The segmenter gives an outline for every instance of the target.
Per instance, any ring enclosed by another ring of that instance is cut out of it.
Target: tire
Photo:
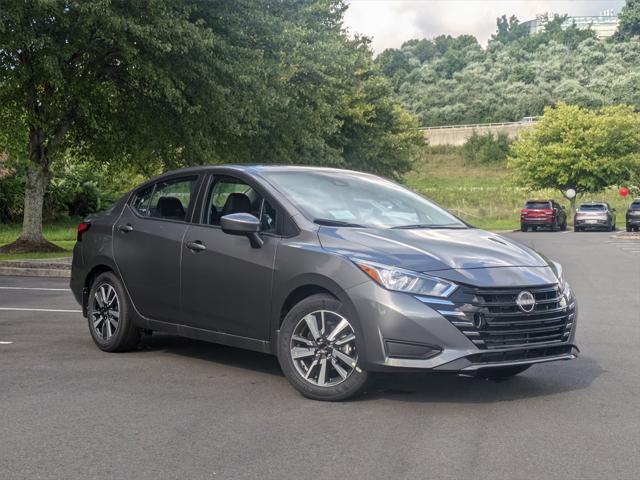
[[[560,226],[558,225],[557,221],[558,220],[554,221],[551,227],[551,231],[556,232],[560,230]]]
[[[106,272],[99,275],[94,281],[91,287],[88,301],[87,312],[88,327],[93,340],[100,349],[107,352],[121,352],[133,349],[138,345],[140,338],[140,331],[134,324],[131,316],[128,298],[121,282],[113,272]],[[104,304],[108,305],[101,308]]]
[[[529,369],[531,365],[523,365],[519,366],[501,367],[490,368],[483,370],[478,371],[476,375],[477,377],[487,379],[493,380],[497,380],[509,378],[517,375]]]
[[[574,232],[579,232],[581,231],[580,227],[574,226]]]
[[[278,360],[285,375],[294,388],[307,398],[325,401],[339,401],[351,398],[361,393],[366,387],[370,377],[369,373],[357,367],[358,347],[361,337],[351,315],[339,300],[327,294],[316,294],[302,300],[289,311],[282,324],[278,338]],[[294,348],[302,355],[294,360]],[[336,325],[342,325],[342,329],[335,335]],[[315,323],[315,334],[311,329]],[[324,317],[325,327],[321,328]],[[324,367],[324,378],[321,377]]]
[[[527,232],[528,230],[528,228],[526,226],[522,225],[521,226],[521,232]]]
[[[561,227],[561,231],[566,231],[567,229],[567,221],[565,220],[562,225]]]
[[[633,230],[631,226],[627,225],[626,227],[626,231],[628,232],[632,232],[632,230]]]

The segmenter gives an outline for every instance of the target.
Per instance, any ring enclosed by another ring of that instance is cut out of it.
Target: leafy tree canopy
[[[524,132],[511,147],[512,154],[508,163],[516,172],[520,184],[536,189],[553,188],[563,192],[572,187],[579,193],[596,193],[611,185],[619,184],[633,179],[640,169],[640,114],[629,106],[612,106],[597,110],[590,110],[577,106],[560,103],[555,107],[547,107],[541,120],[529,130]]]
[[[640,0],[627,0],[619,16],[620,23],[616,35],[616,39],[621,40],[627,40],[640,35]]]
[[[497,31],[484,50],[472,37],[447,38],[448,49],[442,50],[435,47],[440,40],[410,40],[397,49],[390,49],[381,53],[376,60],[383,72],[391,82],[406,108],[420,119],[420,123],[425,126],[517,121],[524,117],[542,115],[544,107],[560,101],[590,108],[596,108],[623,103],[640,109],[640,41],[636,39],[623,42],[606,42],[597,40],[590,29],[582,30],[573,25],[566,26],[566,17],[559,16],[547,19],[544,32],[525,36],[517,19],[500,17]]]
[[[407,171],[421,139],[415,120],[400,107],[390,85],[373,62],[367,39],[348,39],[342,31],[342,17],[346,7],[342,0],[319,0],[304,2],[293,0],[212,0],[204,2],[197,0],[98,0],[87,2],[78,0],[22,1],[0,0],[0,149],[28,163],[22,240],[41,242],[42,199],[59,160],[68,155],[78,160],[132,166],[149,173],[165,168],[209,162],[304,163],[355,167],[395,177]]]

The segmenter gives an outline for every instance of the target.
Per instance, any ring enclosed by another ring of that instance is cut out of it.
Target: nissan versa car
[[[640,229],[640,199],[637,199],[632,202],[627,210],[626,215],[626,231],[631,232],[632,230],[639,231]]]
[[[589,203],[582,203],[576,211],[574,219],[574,231],[578,232],[588,229],[602,229],[613,232],[616,228],[616,210],[612,208],[606,202],[591,202]]]
[[[564,207],[553,200],[534,200],[532,201],[527,201],[524,207],[521,211],[521,231],[525,232],[530,229],[535,230],[539,228],[547,228],[553,231],[561,230],[564,231],[567,227],[567,216]]]
[[[392,182],[367,174],[334,169],[266,166],[212,166],[185,169],[165,174],[136,188],[108,210],[80,223],[73,257],[71,287],[88,321],[90,334],[99,348],[110,353],[135,348],[142,332],[159,331],[274,354],[291,384],[307,397],[324,400],[343,400],[362,391],[373,372],[430,371],[498,378],[516,375],[534,364],[575,358],[579,352],[574,342],[577,318],[576,301],[560,265],[509,239],[470,226],[428,200]]]

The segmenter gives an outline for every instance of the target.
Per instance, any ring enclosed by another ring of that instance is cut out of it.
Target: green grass
[[[556,190],[531,190],[515,185],[513,174],[503,165],[466,165],[456,148],[448,148],[427,152],[424,158],[416,164],[413,171],[406,175],[405,184],[412,189],[432,199],[473,225],[488,230],[513,230],[519,228],[519,213],[527,199],[539,199],[554,198],[569,210],[569,202]],[[625,212],[630,201],[629,196],[626,200],[619,196],[616,189],[612,188],[599,194],[579,196],[578,203],[585,201],[608,201],[617,211],[617,227],[625,227]]]
[[[56,244],[65,249],[65,252],[51,253],[36,253],[14,254],[0,254],[0,261],[5,260],[34,259],[62,257],[71,255],[73,247],[76,241],[76,228],[80,220],[72,218],[47,224],[44,228],[44,234],[46,239]],[[21,224],[0,224],[0,246],[14,241],[19,236],[21,229]]]

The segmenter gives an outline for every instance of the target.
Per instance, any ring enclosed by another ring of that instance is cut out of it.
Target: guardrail
[[[487,123],[483,123],[460,125],[435,126],[429,127],[420,127],[419,130],[428,131],[433,130],[456,129],[470,129],[492,127],[496,127],[518,125],[530,125],[536,123],[539,117],[527,117],[527,120],[523,120],[515,122]]]

